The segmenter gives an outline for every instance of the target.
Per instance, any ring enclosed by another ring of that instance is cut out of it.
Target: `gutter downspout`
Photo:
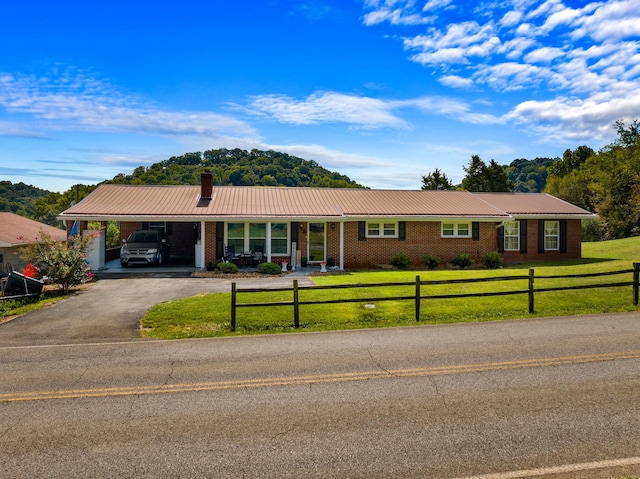
[[[340,248],[339,267],[340,271],[344,271],[344,220],[339,223],[340,232],[339,230],[340,236]]]
[[[206,239],[205,236],[206,235],[205,230],[205,221],[203,220],[200,227],[201,229],[201,235],[200,254],[201,264],[199,265],[201,271],[206,271],[205,250]]]

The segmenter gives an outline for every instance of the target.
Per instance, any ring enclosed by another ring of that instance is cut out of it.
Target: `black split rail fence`
[[[415,304],[415,320],[420,321],[421,302],[425,300],[499,296],[524,294],[528,295],[528,313],[534,313],[535,294],[545,292],[599,288],[624,287],[632,286],[633,292],[633,303],[636,307],[639,302],[640,270],[640,263],[633,263],[633,269],[596,273],[561,275],[540,275],[536,276],[533,268],[529,269],[529,275],[502,276],[483,278],[477,278],[442,280],[422,280],[418,274],[413,282],[405,282],[352,284],[309,286],[299,287],[297,280],[293,280],[292,287],[278,288],[254,288],[238,289],[236,283],[232,282],[231,301],[231,330],[236,331],[237,308],[254,307],[293,306],[294,327],[299,329],[300,321],[300,305],[309,305],[347,303],[371,303],[387,301],[405,301],[412,300]],[[410,295],[375,297],[366,297],[318,300],[300,300],[300,291],[312,291],[346,289],[407,287],[414,286],[414,294]],[[507,281],[518,281],[527,280],[529,286],[525,289],[517,289],[505,291],[494,291],[470,293],[423,295],[421,286]],[[535,280],[542,279],[569,279],[603,277],[624,274],[632,274],[632,279],[627,281],[590,283],[571,286],[559,286],[539,288],[535,288]],[[272,293],[280,291],[292,291],[292,299],[284,301],[258,302],[253,303],[245,302],[238,302],[238,294],[265,293]]]

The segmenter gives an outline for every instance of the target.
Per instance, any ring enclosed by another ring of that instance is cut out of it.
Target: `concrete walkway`
[[[231,283],[235,281],[239,288],[275,288],[292,286],[293,279],[297,279],[300,286],[314,284],[308,277],[289,274],[282,277],[232,279],[157,277],[134,275],[124,278],[100,280],[58,302],[0,325],[0,347],[8,347],[59,344],[109,342],[132,340],[140,340],[139,321],[150,307],[161,302],[195,295],[199,293],[226,292],[231,291]],[[158,276],[164,274],[156,270]]]

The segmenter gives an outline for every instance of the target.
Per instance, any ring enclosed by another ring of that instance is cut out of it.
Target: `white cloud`
[[[422,9],[423,12],[426,12],[434,10],[443,8],[449,6],[452,2],[452,0],[429,0],[424,6]]]
[[[441,76],[438,80],[441,84],[449,87],[456,88],[467,88],[472,87],[474,83],[472,79],[463,77],[456,75],[444,75],[446,76]]]
[[[524,57],[525,62],[530,63],[551,63],[556,59],[565,55],[565,51],[559,48],[549,47],[543,47],[532,51]]]
[[[376,25],[382,23],[387,22],[393,25],[401,25],[408,26],[432,23],[438,17],[424,14],[447,7],[453,0],[430,0],[424,5],[422,9],[418,9],[415,0],[397,0],[375,1],[370,0],[365,2],[365,6],[373,10],[365,14],[363,18],[363,23],[367,26]]]
[[[615,121],[622,119],[629,122],[637,118],[637,113],[640,109],[640,96],[632,95],[625,97],[612,97],[604,93],[594,95],[585,99],[566,97],[559,97],[546,101],[526,101],[521,103],[505,116],[506,120],[527,124],[550,140],[602,140],[611,136],[611,127]]]
[[[501,120],[490,115],[473,112],[468,104],[455,98],[432,96],[428,96],[411,99],[380,99],[329,92],[313,94],[303,100],[297,100],[284,95],[270,95],[253,98],[247,110],[250,114],[269,117],[281,122],[297,125],[313,125],[323,123],[346,123],[362,129],[395,128],[403,129],[414,128],[411,124],[404,120],[397,112],[408,109],[418,110],[426,114],[447,117],[470,123],[495,123]]]
[[[32,127],[24,125],[19,123],[13,122],[0,121],[0,137],[28,138],[45,138],[45,136],[42,132],[37,130]]]
[[[86,130],[100,132],[119,132],[161,135],[198,135],[209,136],[232,132],[245,135],[254,135],[255,131],[247,124],[232,117],[209,112],[185,111],[169,111],[153,106],[142,104],[137,98],[123,96],[107,83],[72,69],[68,69],[54,76],[37,78],[33,76],[6,74],[0,75],[0,105],[10,113],[28,114],[41,120],[41,128],[58,129],[62,119],[66,129]]]
[[[405,49],[419,51],[410,58],[418,63],[427,64],[444,64],[469,63],[469,57],[485,57],[497,51],[500,47],[500,40],[496,37],[493,24],[481,25],[474,21],[449,25],[445,32],[430,28],[429,35],[420,35],[404,40]]]
[[[409,128],[409,124],[392,113],[393,105],[388,102],[373,98],[330,92],[312,94],[304,100],[297,100],[285,95],[269,95],[254,97],[251,102],[248,111],[255,114],[269,116],[281,122],[299,125],[308,125],[320,123],[347,123],[364,129],[385,127],[400,128]]]
[[[489,64],[480,69],[476,77],[476,81],[491,86],[494,90],[505,91],[514,91],[534,86],[542,81],[542,79],[551,76],[551,72],[547,69],[532,65],[513,62],[506,62],[490,66]]]
[[[466,14],[451,1],[425,32],[403,38],[403,45],[411,60],[431,69],[442,86],[458,89],[474,87],[474,92],[486,87],[499,92],[519,92],[501,103],[512,112],[501,117],[468,110],[461,117],[465,122],[498,121],[516,121],[545,137],[588,137],[589,131],[597,139],[611,134],[611,123],[620,118],[630,119],[637,118],[640,107],[636,92],[640,90],[640,0],[619,0],[595,1],[576,7],[563,0],[513,0],[509,2],[489,2],[480,4],[472,13]],[[406,11],[413,7],[407,2],[392,2],[396,8]]]
[[[620,0],[601,3],[589,4],[584,10],[584,15],[576,21],[578,28],[571,34],[575,38],[590,37],[598,41],[614,41],[632,37],[636,37],[640,35],[640,10],[637,0]]]
[[[510,27],[515,25],[519,23],[522,17],[522,12],[518,11],[509,11],[504,15],[500,21],[500,25],[504,27]]]

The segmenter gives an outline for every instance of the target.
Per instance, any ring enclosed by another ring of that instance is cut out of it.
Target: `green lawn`
[[[535,313],[528,314],[528,298],[526,294],[506,296],[445,299],[422,299],[420,324],[428,324],[495,320],[564,315],[587,314],[638,310],[633,304],[631,286],[570,291],[537,293],[535,299]],[[201,295],[157,305],[148,312],[141,322],[143,334],[149,337],[168,339],[293,332],[293,306],[238,308],[236,332],[230,330],[230,293]],[[437,280],[528,275],[529,268],[534,268],[536,276],[551,276],[615,271],[631,269],[633,261],[640,262],[640,237],[604,242],[583,244],[583,259],[578,261],[519,265],[497,270],[474,269],[465,271],[443,270],[354,272],[313,277],[317,285],[371,284],[394,282],[414,282],[417,275],[422,280]],[[414,301],[379,301],[367,306],[363,303],[304,305],[300,307],[300,331],[314,331],[416,325]],[[314,290],[300,290],[300,301],[317,301],[353,298],[411,296],[416,292],[414,286],[352,289]],[[424,296],[500,291],[527,290],[528,280],[494,282],[446,285],[423,285],[420,292]],[[595,283],[631,281],[631,273],[601,278],[571,279],[536,279],[536,288]],[[259,302],[292,301],[292,291],[261,293],[238,293],[238,303]]]

